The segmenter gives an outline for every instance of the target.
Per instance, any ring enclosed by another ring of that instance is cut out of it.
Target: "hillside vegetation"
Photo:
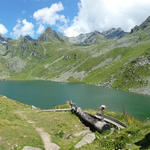
[[[139,26],[137,26],[128,33],[123,32],[120,28],[118,29],[112,29],[106,32],[102,33],[96,31],[91,33],[83,34],[79,35],[78,37],[70,38],[65,37],[49,28],[36,40],[35,40],[28,36],[22,37],[16,40],[9,39],[5,37],[1,39],[0,46],[0,79],[13,80],[49,80],[67,82],[81,82],[103,86],[107,87],[111,87],[124,90],[128,90],[140,93],[149,94],[150,80],[150,33],[150,17]]]
[[[44,145],[41,137],[38,130],[41,130],[51,136],[51,141],[59,146],[61,150],[71,150],[75,149],[75,145],[84,137],[87,131],[90,132],[80,121],[75,115],[70,112],[40,112],[42,113],[37,112],[38,108],[34,108],[30,106],[19,103],[15,101],[11,100],[4,96],[0,96],[0,150],[22,150],[26,146],[30,146],[39,148],[44,150]],[[142,122],[135,119],[127,115],[107,111],[106,114],[114,117],[120,120],[126,124],[129,128],[119,131],[115,127],[111,126],[111,130],[106,131],[101,134],[97,132],[94,132],[96,139],[91,143],[79,148],[81,150],[98,150],[127,149],[138,150],[141,146],[141,149],[148,149],[150,145],[148,144],[150,143],[149,138],[143,138],[150,133],[150,122]],[[92,114],[96,114],[96,111],[88,110],[86,111]],[[140,141],[144,139],[144,141],[140,143],[138,147],[135,143]]]

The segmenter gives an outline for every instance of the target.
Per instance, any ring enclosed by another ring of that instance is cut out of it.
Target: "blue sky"
[[[78,0],[62,0],[64,1],[56,0],[1,0],[0,9],[0,24],[2,24],[7,28],[8,32],[6,35],[10,37],[15,37],[11,34],[14,27],[17,23],[18,18],[20,20],[26,19],[28,22],[32,22],[34,25],[34,29],[35,31],[37,30],[39,25],[38,25],[37,21],[33,18],[33,14],[38,10],[46,7],[50,7],[52,4],[61,2],[64,8],[64,10],[57,13],[64,15],[67,19],[71,20],[77,15],[78,9]],[[54,25],[50,26],[55,30],[58,30],[56,26]],[[35,36],[38,36],[35,32],[34,37]],[[46,27],[51,25],[45,25]],[[58,23],[59,25],[59,20]]]
[[[125,31],[129,31],[136,25],[140,25],[150,14],[150,0],[1,0],[0,5],[0,33],[13,38],[17,38],[22,35],[29,35],[35,38],[39,36],[48,26],[57,31],[58,31],[67,36],[76,36],[82,33],[86,33],[91,32],[96,30],[102,32],[110,29],[114,27],[117,28],[121,27]]]

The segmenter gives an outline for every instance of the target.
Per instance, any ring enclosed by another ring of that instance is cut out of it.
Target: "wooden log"
[[[105,115],[103,115],[105,121],[114,125],[119,129],[123,129],[128,127],[124,124],[124,123],[120,121],[115,118]],[[98,113],[97,112],[97,116],[96,114],[95,117],[100,118],[102,117],[102,115]]]
[[[110,129],[109,123],[108,125],[105,121],[95,117],[95,116],[92,115],[82,111],[82,109],[76,105],[71,103],[71,109],[72,113],[75,113],[86,126],[90,127],[91,130],[95,130],[101,133],[102,132],[105,130]]]

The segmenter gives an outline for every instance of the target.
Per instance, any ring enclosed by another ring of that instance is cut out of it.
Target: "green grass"
[[[31,109],[31,107],[11,100],[3,96],[0,96],[0,135],[1,139],[0,144],[0,149],[5,150],[12,149],[16,150],[20,150],[25,146],[35,146],[39,147],[43,149],[43,144],[39,135],[29,123],[27,123],[27,121],[22,118],[16,113],[17,111],[26,110],[26,111]]]
[[[38,113],[32,113],[31,115],[28,111],[27,116],[36,122],[38,127],[43,127],[52,137],[53,142],[57,143],[61,148],[62,150],[73,149],[74,149],[74,145],[79,142],[82,138],[82,136],[78,137],[73,137],[74,133],[76,133],[86,129],[82,123],[81,123],[77,117],[69,112],[45,112],[37,114]],[[128,125],[128,128],[120,131],[115,130],[113,134],[111,136],[107,136],[110,132],[111,131],[107,131],[101,134],[95,132],[96,136],[97,136],[96,140],[92,143],[80,148],[82,150],[89,149],[87,150],[98,149],[111,149],[109,150],[116,149],[124,149],[122,148],[130,149],[134,148],[139,149],[134,143],[144,137],[144,135],[148,133],[150,129],[150,123],[148,122],[144,123],[137,120],[127,115],[119,114],[117,114],[113,112],[107,112],[105,113],[109,115],[119,119]],[[87,112],[89,112],[93,114],[97,113],[96,112],[92,110],[87,110]],[[47,120],[49,121],[45,121],[43,124],[43,120]]]
[[[134,59],[144,55],[145,51],[149,51],[150,44],[149,43],[147,44],[146,45],[144,44],[138,45],[134,47],[125,48],[121,48],[115,49],[109,52],[105,55],[103,56],[99,56],[101,57],[96,59],[101,60],[99,59],[103,60],[100,62],[102,62],[108,58],[112,58],[113,59],[117,58],[117,56],[118,56],[122,57],[120,59],[113,62],[96,70],[89,73],[89,74],[84,80],[85,83],[90,83],[97,84],[101,81],[106,82],[106,81],[110,81],[112,75],[113,77],[114,75],[114,79],[117,79],[118,84],[115,83],[114,82],[115,86],[112,87],[123,89],[125,89],[124,86],[125,86],[124,84],[118,85],[119,83],[124,82],[126,82],[129,78],[130,77],[125,78],[124,76],[123,78],[124,73],[125,72],[127,72],[125,69],[126,69],[129,64],[128,63]],[[143,78],[150,74],[145,70],[148,69],[148,66],[144,66],[145,68],[146,69],[142,71],[143,67],[143,66],[136,69],[137,71],[137,75],[142,73],[144,75]],[[128,83],[131,84],[126,86],[126,90],[132,87],[132,83]],[[136,79],[132,81],[136,83],[135,84],[134,87],[138,86],[138,85],[135,81]],[[88,66],[88,63],[87,64],[86,62],[85,66]],[[128,64],[125,66],[126,62]],[[92,63],[90,62],[89,62],[90,65]],[[84,66],[81,68],[85,68]],[[123,73],[123,70],[125,70],[125,71]],[[120,75],[121,73],[122,75],[121,77]]]
[[[0,96],[0,135],[1,139],[0,144],[0,149],[5,150],[11,149],[20,150],[25,146],[29,146],[44,148],[42,141],[39,135],[33,126],[26,121],[30,120],[35,122],[35,126],[41,128],[46,132],[50,134],[53,142],[60,146],[61,150],[74,150],[74,145],[78,143],[82,138],[82,136],[76,137],[75,138],[74,134],[82,131],[87,129],[75,115],[70,112],[42,112],[40,113],[35,110],[31,110],[31,106],[25,105],[9,99],[3,96]],[[145,135],[150,132],[150,122],[143,122],[136,119],[128,115],[119,113],[111,112],[107,110],[105,113],[110,116],[114,117],[125,123],[129,128],[119,131],[116,128],[113,133],[109,137],[108,135],[112,131],[106,131],[101,134],[95,131],[96,138],[93,142],[82,147],[80,150],[96,150],[103,149],[101,150],[124,149],[133,149],[137,150],[140,148],[134,144],[134,143],[144,138]],[[96,114],[96,110],[88,110],[86,111],[92,114]],[[60,106],[55,107],[58,108],[68,108],[68,105]],[[112,125],[111,128],[115,128]]]

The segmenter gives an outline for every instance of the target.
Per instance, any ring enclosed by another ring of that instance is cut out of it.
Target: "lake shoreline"
[[[106,86],[100,86],[96,84],[88,83],[80,81],[78,82],[74,82],[63,80],[65,81],[56,80],[56,77],[54,80],[52,79],[35,78],[29,79],[19,79],[10,78],[6,79],[0,80],[0,82],[3,81],[49,81],[59,83],[75,83],[79,84],[78,83],[87,85],[91,85],[99,87],[114,89],[118,91],[126,92],[140,95],[149,96],[150,96],[150,92],[148,92],[148,89],[144,87],[142,88],[132,88],[127,90],[114,88]],[[143,88],[145,88],[144,92],[143,89]]]
[[[150,119],[150,114],[148,106],[150,105],[150,97],[148,96],[143,95],[124,91],[117,90],[112,88],[104,87],[81,83],[74,83],[58,82],[47,80],[6,80],[0,82],[0,94],[5,95],[10,98],[29,105],[33,105],[42,109],[47,109],[52,108],[57,105],[66,103],[66,101],[72,101],[74,102],[82,108],[85,109],[98,109],[100,105],[104,104],[105,105],[111,110],[117,112],[126,112],[134,116],[142,116],[146,118],[149,117]],[[142,109],[145,108],[145,110]]]

